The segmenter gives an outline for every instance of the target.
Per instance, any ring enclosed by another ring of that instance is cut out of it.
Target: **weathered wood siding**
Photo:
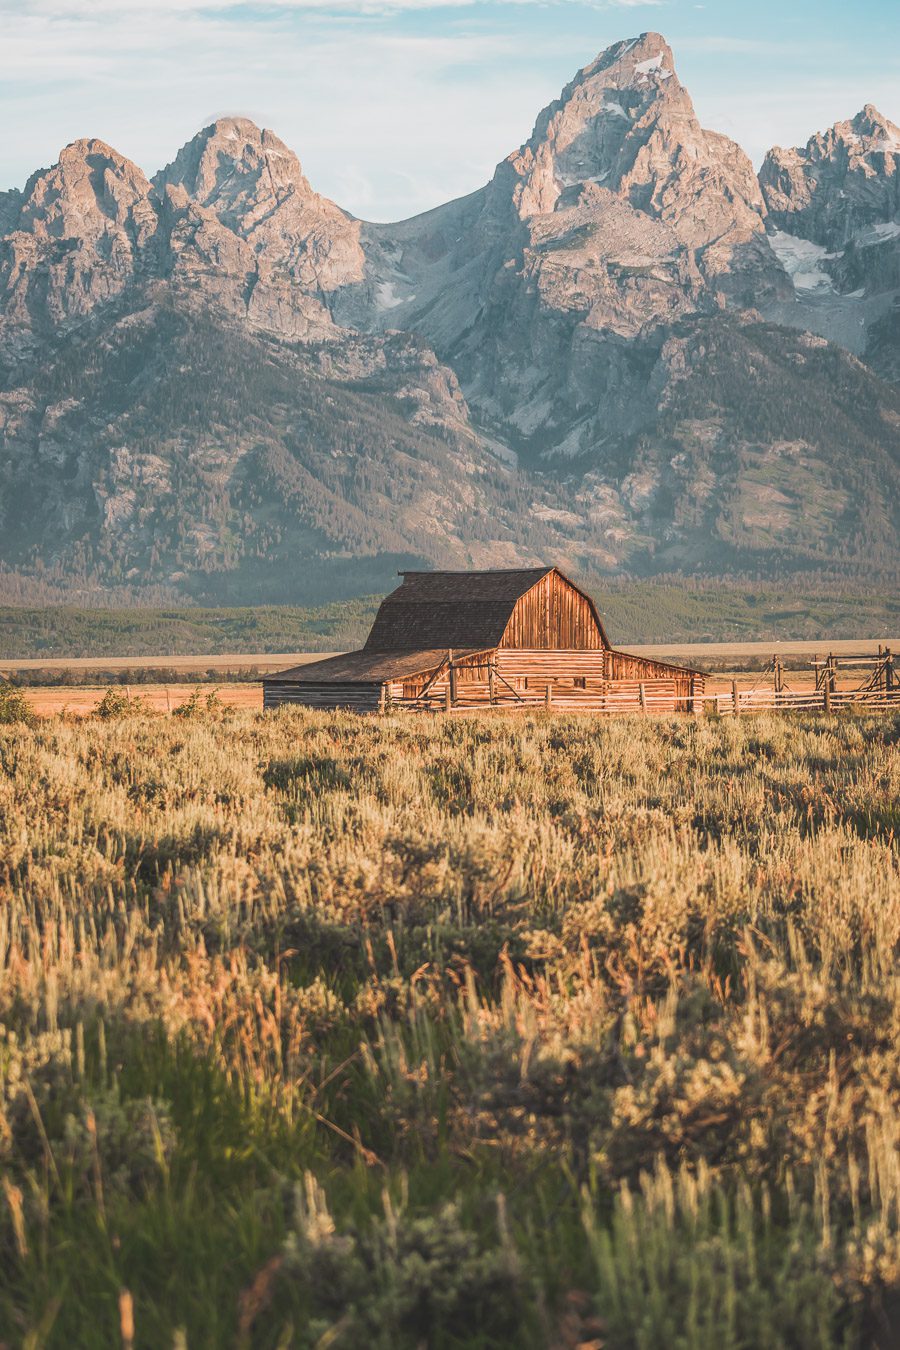
[[[306,684],[271,681],[263,681],[263,709],[271,709],[287,704],[293,704],[324,709],[348,709],[361,712],[377,712],[380,706],[382,685],[378,684],[338,684],[334,683]]]
[[[686,698],[693,692],[702,693],[704,686],[703,676],[689,670],[666,663],[610,649],[606,654],[606,678],[611,681],[621,682],[625,681],[636,682],[660,679],[674,679],[679,698]]]
[[[449,668],[443,668],[437,672],[431,671],[405,679],[391,690],[391,697],[406,702],[424,699],[429,705],[444,705],[450,682]],[[457,696],[462,698],[463,690],[482,682],[487,686],[489,679],[489,669],[493,656],[492,652],[479,655],[453,659]]]
[[[603,634],[589,600],[554,570],[517,601],[500,644],[501,648],[536,649],[598,650],[605,646]]]

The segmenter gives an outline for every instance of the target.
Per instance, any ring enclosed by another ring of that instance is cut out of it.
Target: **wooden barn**
[[[274,708],[286,703],[378,713],[388,707],[427,710],[546,705],[573,711],[689,710],[704,687],[701,673],[612,649],[592,599],[553,566],[528,569],[469,572],[402,572],[402,584],[382,602],[364,649],[292,668],[264,679],[264,708]]]

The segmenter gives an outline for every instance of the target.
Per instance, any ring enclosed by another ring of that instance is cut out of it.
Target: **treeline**
[[[84,609],[57,606],[37,608],[0,607],[0,659],[136,657],[237,654],[274,652],[335,651],[363,644],[379,601],[375,596],[306,608],[266,606],[256,608]]]
[[[83,609],[61,606],[0,608],[0,660],[124,657],[140,658],[209,655],[336,651],[361,646],[369,632],[380,597],[368,596],[311,607],[273,606],[234,608],[133,608]],[[723,582],[675,579],[631,581],[581,577],[593,594],[613,643],[798,640],[871,638],[891,640],[900,634],[900,598],[895,587],[871,590],[809,575],[776,585],[734,580]],[[122,683],[138,683],[135,672],[117,672],[113,678]],[[181,671],[171,674],[172,681],[191,678]],[[216,681],[226,677],[215,671]]]

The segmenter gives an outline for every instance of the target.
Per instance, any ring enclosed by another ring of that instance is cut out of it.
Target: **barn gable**
[[[541,578],[518,598],[512,610],[499,646],[505,648],[536,650],[602,650],[610,647],[593,600],[576,586],[556,568],[545,569]]]

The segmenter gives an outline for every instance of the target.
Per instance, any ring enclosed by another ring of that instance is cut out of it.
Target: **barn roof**
[[[447,657],[447,647],[442,648],[379,652],[364,650],[351,652],[300,665],[274,675],[266,675],[265,681],[297,683],[376,683],[430,672],[438,668]],[[454,657],[475,655],[480,649],[454,650]]]
[[[402,584],[383,601],[364,649],[373,652],[432,647],[480,650],[499,646],[516,603],[554,568],[544,566],[539,568],[467,572],[404,572]]]

